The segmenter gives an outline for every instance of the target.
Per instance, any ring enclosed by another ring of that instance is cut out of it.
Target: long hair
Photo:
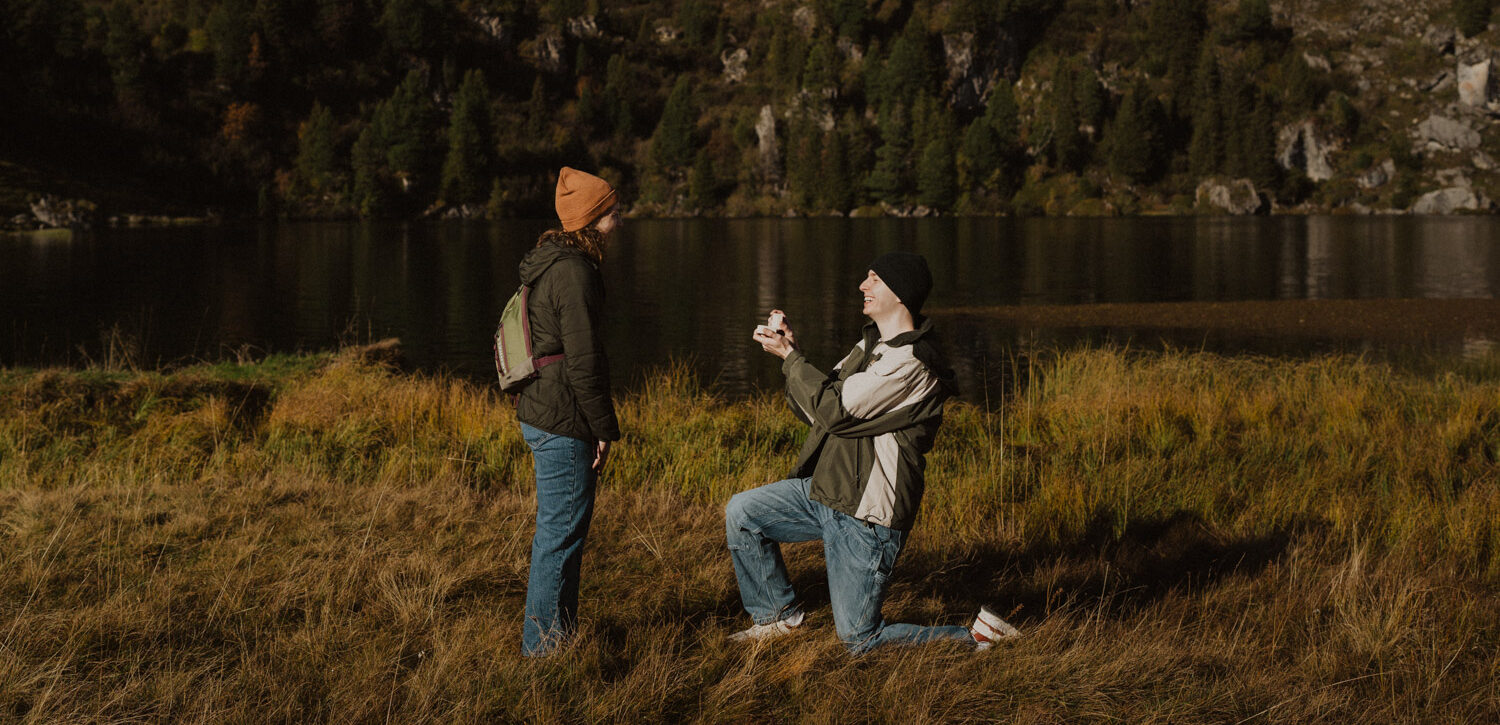
[[[582,252],[596,263],[602,262],[605,244],[604,234],[591,224],[581,229],[574,231],[566,231],[560,228],[550,229],[543,233],[536,244],[540,245],[550,242],[576,249]]]

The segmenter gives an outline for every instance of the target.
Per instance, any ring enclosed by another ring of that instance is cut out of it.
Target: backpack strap
[[[539,369],[563,360],[565,357],[565,353],[559,353],[536,358],[533,363],[535,368]]]

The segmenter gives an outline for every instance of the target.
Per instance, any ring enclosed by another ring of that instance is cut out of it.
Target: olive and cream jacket
[[[942,417],[943,404],[955,391],[952,373],[942,363],[929,320],[922,319],[915,330],[881,341],[875,324],[866,324],[862,338],[830,374],[822,373],[799,350],[789,354],[782,366],[788,398],[795,413],[812,427],[791,476],[811,477],[810,498],[857,519],[904,531],[913,526],[924,489],[925,454],[932,448]]]

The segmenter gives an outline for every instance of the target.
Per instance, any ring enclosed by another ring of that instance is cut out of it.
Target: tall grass
[[[349,352],[163,372],[0,371],[0,720],[252,722],[361,721],[995,721],[1121,720],[1133,722],[1480,721],[1500,718],[1500,566],[1495,522],[1500,511],[1500,366],[1482,361],[1413,374],[1349,358],[1290,361],[1092,350],[1061,353],[1034,365],[994,411],[954,403],[929,464],[925,509],[894,577],[885,613],[891,620],[961,624],[982,602],[1009,612],[1027,636],[980,656],[947,644],[888,650],[850,659],[833,636],[819,544],[786,547],[795,582],[813,610],[810,632],[748,649],[723,638],[745,624],[722,535],[722,505],[732,493],[784,476],[804,433],[776,395],[732,402],[704,390],[682,368],[664,371],[618,404],[626,436],[613,450],[585,560],[581,636],[556,658],[525,662],[517,656],[532,520],[530,457],[503,396],[455,379],[401,374]]]

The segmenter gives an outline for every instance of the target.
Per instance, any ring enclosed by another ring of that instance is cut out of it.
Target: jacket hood
[[[563,259],[575,257],[597,268],[597,264],[580,250],[549,241],[535,246],[524,255],[519,265],[520,280],[523,285],[535,286],[536,280],[553,264]]]

